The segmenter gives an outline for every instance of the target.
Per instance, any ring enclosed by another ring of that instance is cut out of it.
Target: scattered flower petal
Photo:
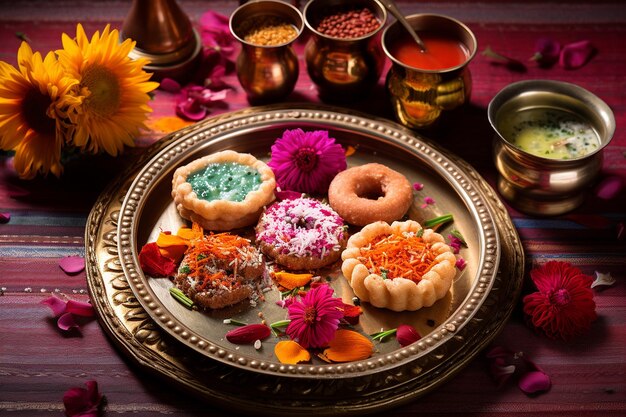
[[[195,121],[199,121],[205,118],[207,114],[207,109],[195,100],[191,98],[186,98],[178,102],[176,106],[176,114],[180,117],[189,120]]]
[[[536,62],[541,67],[550,67],[558,62],[561,49],[560,43],[551,39],[547,38],[541,38],[537,40],[535,47],[536,47],[535,53],[531,59],[531,60]]]
[[[427,196],[428,197],[424,197],[424,202],[421,206],[421,208],[425,208],[429,205],[431,205],[435,204],[435,200],[431,197]]]
[[[302,287],[306,285],[310,282],[313,277],[313,274],[299,274],[280,271],[273,274],[277,282],[283,287],[288,290],[291,290],[298,287]]]
[[[356,153],[356,147],[352,146],[353,145],[348,145],[345,152],[345,156],[347,157],[351,156]]]
[[[77,316],[86,317],[91,317],[95,316],[95,311],[91,303],[74,300],[69,299],[66,304],[66,312]]]
[[[551,381],[549,376],[544,373],[540,371],[532,371],[528,372],[521,376],[518,382],[518,386],[524,393],[529,394],[535,394],[540,392],[544,392],[549,390],[551,386]]]
[[[421,335],[417,331],[415,328],[409,325],[405,324],[398,326],[396,333],[396,338],[400,345],[403,347],[407,346],[421,339]]]
[[[614,198],[619,194],[623,187],[623,181],[621,177],[615,175],[611,176],[608,176],[601,181],[596,188],[596,196],[604,200],[610,200]]]
[[[277,342],[275,347],[274,352],[279,361],[284,364],[296,364],[310,361],[311,357],[309,352],[304,348],[296,342],[291,340]]]
[[[257,340],[263,340],[270,336],[271,332],[270,327],[264,324],[250,324],[244,326],[238,327],[226,333],[226,339],[233,344],[249,344],[253,343]]]
[[[616,279],[612,277],[610,272],[606,273],[602,273],[598,271],[595,271],[596,278],[595,279],[591,284],[591,288],[595,288],[597,286],[611,286],[615,284],[616,283]]]
[[[576,69],[585,65],[592,57],[595,52],[595,49],[589,40],[584,40],[582,41],[576,42],[565,45],[561,51],[559,59],[559,65],[566,69]]]
[[[75,387],[66,391],[63,397],[63,401],[65,408],[65,413],[67,417],[97,417],[100,409],[104,403],[104,396],[98,392],[98,386],[96,381],[90,380],[85,383],[87,388]]]
[[[334,338],[329,343],[329,347],[323,351],[322,356],[328,360],[334,362],[348,362],[366,359],[372,355],[374,347],[373,343],[366,337],[355,331],[340,329],[335,332]]]
[[[456,262],[455,264],[456,268],[457,268],[462,271],[463,270],[464,270],[467,265],[466,261],[461,257],[459,257]]]
[[[532,279],[539,291],[525,296],[523,300],[523,310],[533,327],[544,332],[550,338],[568,340],[589,330],[593,321],[597,318],[593,296],[590,286],[593,280],[590,276],[584,274],[577,268],[568,263],[556,261],[550,261],[540,267],[534,268],[530,273]]]
[[[85,262],[83,256],[68,256],[63,258],[59,261],[59,265],[64,272],[68,274],[73,275],[82,272],[85,268]]]
[[[412,186],[415,191],[419,191],[423,190],[424,186],[424,184],[418,182],[414,182]]]
[[[174,261],[162,255],[156,242],[152,242],[143,246],[140,252],[139,257],[140,266],[145,274],[154,277],[167,277],[172,276],[176,270],[176,265]]]
[[[68,331],[73,328],[79,329],[79,326],[75,319],[74,315],[70,313],[64,313],[59,317],[57,321],[57,325],[61,330]]]
[[[178,93],[181,91],[182,87],[179,82],[171,78],[163,78],[160,83],[160,84],[159,88],[164,91],[171,93]]]
[[[54,295],[52,295],[42,301],[41,300],[41,304],[46,305],[51,309],[55,317],[58,317],[66,312],[66,301],[65,301]]]
[[[193,122],[183,119],[177,116],[166,116],[157,119],[156,121],[149,123],[149,127],[154,130],[157,130],[164,133],[170,133],[184,128],[193,124]]]
[[[354,325],[358,324],[360,315],[364,312],[361,307],[343,303],[343,319],[350,324]]]
[[[0,212],[0,224],[4,224],[9,222],[11,218],[11,214],[8,212]]]

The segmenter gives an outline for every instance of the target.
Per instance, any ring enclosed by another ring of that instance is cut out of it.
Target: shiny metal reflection
[[[585,192],[594,181],[602,168],[602,150],[611,140],[616,126],[613,113],[606,103],[590,92],[576,85],[564,82],[545,80],[531,80],[510,84],[499,92],[491,101],[488,108],[489,121],[496,133],[494,141],[494,161],[499,174],[498,189],[504,198],[514,207],[524,212],[535,215],[556,215],[565,213],[578,207],[584,200]],[[600,145],[596,151],[576,159],[566,160],[558,160],[539,157],[528,153],[511,144],[500,133],[501,121],[506,114],[532,108],[552,108],[572,112],[590,123],[600,139]]]

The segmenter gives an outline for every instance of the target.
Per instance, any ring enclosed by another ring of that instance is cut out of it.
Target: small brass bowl
[[[305,60],[308,73],[312,81],[316,84],[320,98],[325,101],[336,102],[349,102],[365,97],[378,82],[383,71],[385,60],[380,43],[380,34],[386,22],[388,12],[378,0],[310,0],[303,9],[304,22],[312,34],[305,48]],[[350,10],[367,8],[376,18],[380,23],[378,28],[362,36],[350,38],[342,38],[328,35],[317,30],[319,22],[324,18],[340,10]]]
[[[585,192],[594,181],[602,166],[602,150],[611,140],[616,127],[613,113],[606,103],[590,92],[576,85],[564,82],[545,80],[531,80],[513,83],[504,88],[493,98],[488,107],[489,122],[495,131],[494,148],[494,161],[499,174],[498,189],[501,194],[513,207],[528,214],[546,216],[563,214],[577,208],[584,200]],[[543,112],[557,112],[587,124],[594,131],[598,143],[585,154],[566,159],[554,159],[524,150],[512,142],[510,125],[516,117],[521,120],[521,114],[535,111],[537,115]]]
[[[242,49],[236,61],[236,70],[239,82],[247,94],[248,100],[254,104],[264,104],[282,100],[292,92],[298,79],[299,71],[298,59],[292,45],[302,32],[304,24],[302,15],[298,9],[287,3],[276,0],[261,0],[246,3],[237,8],[231,15],[229,23],[230,31],[242,45]],[[245,40],[245,29],[255,25],[263,25],[270,18],[291,26],[296,30],[296,35],[288,41],[274,45],[260,45],[251,43]]]
[[[433,128],[443,116],[469,102],[472,88],[472,79],[468,65],[477,52],[477,40],[472,31],[462,22],[447,16],[436,14],[414,14],[405,18],[418,34],[426,32],[453,39],[465,50],[466,58],[461,64],[452,67],[439,69],[425,69],[413,67],[402,62],[392,53],[394,44],[409,36],[403,26],[396,21],[384,30],[382,37],[383,50],[392,63],[386,77],[386,85],[396,119],[405,126],[414,129]]]

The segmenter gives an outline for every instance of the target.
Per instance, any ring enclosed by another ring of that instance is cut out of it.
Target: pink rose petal
[[[8,223],[9,222],[11,218],[11,214],[8,212],[0,212],[0,224]]]
[[[465,260],[463,258],[459,258],[456,262],[455,266],[460,270],[464,270],[467,264]]]
[[[176,105],[176,114],[180,117],[186,120],[197,121],[201,120],[205,118],[207,114],[207,110],[200,103],[195,100],[191,98],[186,99],[181,101]]]
[[[83,271],[85,267],[85,262],[83,256],[68,256],[63,258],[59,261],[59,265],[64,272],[71,275],[79,273]]]
[[[412,186],[415,191],[420,191],[424,188],[424,184],[418,182],[414,182]]]
[[[65,313],[66,313],[66,309],[67,303],[61,299],[53,295],[41,301],[41,304],[46,305],[51,309],[55,317],[57,317]]]
[[[62,330],[67,331],[73,328],[79,329],[79,325],[75,322],[74,315],[70,313],[63,313],[58,319],[57,324],[58,328]]]
[[[95,311],[93,307],[90,303],[76,300],[68,300],[66,307],[66,311],[75,315],[83,317],[92,317],[95,315]]]
[[[589,40],[580,41],[565,45],[561,51],[559,59],[559,65],[566,69],[576,69],[585,65],[591,58],[595,52],[595,49]]]
[[[518,383],[518,387],[526,394],[533,394],[546,391],[550,389],[551,385],[550,377],[546,374],[540,371],[531,371],[521,376]]]
[[[621,177],[615,176],[608,176],[602,180],[596,188],[596,195],[600,198],[604,200],[611,200],[619,194],[623,187],[623,181]]]
[[[169,78],[165,78],[161,80],[159,88],[164,91],[172,93],[178,93],[180,92],[182,87],[181,86],[176,80]]]

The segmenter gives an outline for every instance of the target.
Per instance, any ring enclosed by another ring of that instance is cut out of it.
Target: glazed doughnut
[[[306,198],[298,198],[280,201],[268,207],[262,215],[256,228],[256,241],[260,248],[261,252],[272,258],[279,264],[291,270],[304,270],[317,269],[330,264],[338,260],[347,240],[347,232],[341,217],[328,206],[317,200]]]
[[[423,229],[419,223],[412,220],[401,222],[394,222],[390,225],[384,222],[377,222],[369,224],[349,239],[346,248],[342,253],[342,272],[355,293],[360,299],[377,307],[385,308],[395,311],[414,311],[424,307],[429,307],[448,293],[456,273],[456,257],[441,235],[430,229]]]
[[[384,221],[390,223],[403,217],[411,206],[412,200],[412,188],[407,178],[398,172],[378,163],[370,163],[364,165],[350,168],[337,174],[330,185],[328,193],[329,204],[338,214],[350,224],[362,226],[378,221]]]

